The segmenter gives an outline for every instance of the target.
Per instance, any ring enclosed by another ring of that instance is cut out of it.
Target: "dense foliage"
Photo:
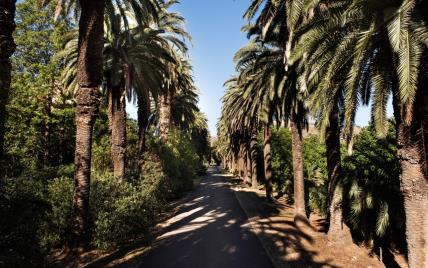
[[[5,139],[5,155],[1,162],[0,195],[0,267],[47,267],[51,252],[68,247],[72,242],[72,227],[73,193],[76,185],[74,178],[75,169],[74,162],[76,128],[75,121],[75,84],[76,67],[73,61],[76,51],[69,47],[76,28],[76,20],[67,16],[57,21],[53,21],[57,4],[50,0],[44,5],[38,0],[26,0],[17,4],[15,40],[18,48],[12,58],[13,63],[12,90],[7,108],[8,116]],[[115,47],[106,47],[106,71],[110,68],[111,61],[120,61],[114,50],[123,51],[122,57],[130,57],[127,53],[134,53],[134,49],[142,49],[147,60],[163,55],[151,70],[144,69],[141,74],[153,77],[151,92],[143,91],[138,80],[123,97],[128,101],[139,99],[145,94],[148,124],[142,128],[140,113],[137,121],[125,115],[124,124],[126,158],[125,163],[125,181],[118,181],[114,174],[115,155],[111,153],[112,143],[112,120],[109,94],[100,88],[102,94],[100,110],[97,116],[93,131],[90,186],[87,235],[90,249],[112,249],[124,243],[147,239],[159,216],[164,211],[169,201],[178,198],[194,187],[194,183],[205,171],[210,152],[209,135],[206,119],[197,106],[198,96],[191,75],[191,66],[184,66],[185,56],[181,54],[177,46],[185,47],[185,43],[180,39],[168,35],[170,31],[180,31],[178,25],[185,21],[180,16],[167,10],[176,1],[170,1],[157,11],[164,22],[152,27],[165,27],[161,30],[147,28],[144,36],[133,36],[141,43],[130,49],[128,44],[114,43]],[[183,75],[189,84],[170,82],[170,86],[176,86],[172,101],[174,115],[169,118],[169,132],[166,138],[159,136],[159,95],[163,94],[162,83],[154,81],[164,75],[166,63],[176,75]],[[109,38],[117,38],[116,34],[126,36],[127,32],[116,33],[110,28]],[[150,42],[157,42],[159,51],[151,51]],[[108,91],[110,82],[107,76],[104,82]],[[181,58],[177,63],[173,57]],[[144,103],[138,103],[140,109]]]
[[[248,43],[235,53],[236,74],[225,83],[222,112],[218,125],[219,139],[224,144],[218,149],[227,168],[240,174],[248,174],[249,163],[262,158],[257,169],[262,171],[267,199],[272,202],[272,182],[282,182],[276,189],[293,196],[295,221],[307,221],[308,209],[316,209],[329,217],[328,236],[332,242],[352,242],[351,233],[344,223],[353,227],[354,237],[368,241],[377,240],[381,237],[393,240],[396,234],[401,237],[404,220],[409,267],[421,267],[427,263],[428,246],[421,237],[426,237],[428,191],[427,146],[427,82],[428,46],[427,2],[412,0],[387,1],[353,0],[313,1],[290,0],[284,1],[251,0],[244,16],[249,22],[243,28],[249,39]],[[365,132],[355,141],[354,129],[357,111],[360,105],[371,105],[371,125],[370,135]],[[303,141],[302,132],[310,120],[314,120],[324,146],[314,140]],[[392,99],[396,136],[388,132],[387,108]],[[250,154],[252,137],[258,133],[263,133],[258,156]],[[290,127],[290,135],[277,134],[271,130],[279,125]],[[356,154],[352,155],[354,141],[358,143]],[[279,140],[285,148],[277,148]],[[397,199],[391,199],[389,195],[396,195]],[[345,143],[347,148],[343,149],[341,143]]]
[[[397,146],[395,138],[395,130],[391,123],[389,131],[383,139],[377,137],[373,126],[366,128],[358,135],[356,140],[353,155],[344,157],[344,180],[343,184],[345,196],[344,197],[347,209],[347,220],[352,228],[359,237],[370,243],[374,240],[379,243],[400,242],[395,245],[404,245],[404,224],[405,218],[404,214],[403,199],[400,189],[400,168],[397,156]]]
[[[197,177],[199,163],[197,157],[196,151],[185,134],[180,134],[177,130],[171,137],[170,141],[165,145],[156,140],[149,142],[153,148],[152,153],[146,153],[143,158],[138,158],[143,164],[138,165],[138,170],[129,168],[129,176],[134,178],[125,183],[118,183],[113,177],[109,163],[109,154],[104,153],[109,150],[109,142],[103,142],[103,135],[99,140],[95,141],[93,163],[93,179],[91,185],[90,209],[91,243],[93,247],[101,249],[108,249],[118,244],[137,239],[147,238],[158,216],[163,210],[169,200],[179,197],[186,191],[192,189],[194,181]],[[38,171],[27,170],[18,176],[8,179],[4,185],[0,197],[1,226],[0,231],[0,246],[1,250],[0,259],[3,263],[10,265],[40,266],[46,264],[46,258],[51,250],[61,247],[70,239],[69,226],[73,188],[73,165],[45,168]],[[130,142],[129,147],[137,146]]]
[[[390,124],[389,133],[383,138],[378,137],[373,126],[365,127],[356,138],[353,153],[343,157],[343,175],[341,184],[344,189],[345,221],[350,225],[355,237],[359,241],[363,241],[371,245],[375,243],[383,245],[402,245],[404,237],[404,212],[403,203],[400,191],[399,177],[400,171],[396,153],[397,147],[395,139],[395,128]],[[320,140],[320,136],[313,134],[304,137],[303,150],[305,173],[305,187],[309,214],[315,212],[327,217],[329,201],[328,190],[328,181],[325,146]],[[293,202],[293,186],[291,144],[291,134],[287,128],[274,129],[272,136],[272,166],[274,177],[274,187],[279,195],[284,195],[289,202]],[[345,151],[344,144],[341,149]],[[263,140],[259,140],[260,145]]]

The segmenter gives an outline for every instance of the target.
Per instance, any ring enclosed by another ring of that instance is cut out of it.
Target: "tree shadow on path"
[[[246,214],[242,209],[234,193],[231,189],[231,182],[215,168],[211,168],[199,187],[190,194],[176,215],[168,220],[157,239],[150,250],[144,251],[141,245],[126,247],[93,263],[88,267],[157,267],[161,268],[176,267],[219,267],[223,268],[232,267],[274,267],[266,251],[258,239],[251,230]],[[317,252],[305,250],[303,243],[311,243],[311,236],[294,227],[292,222],[288,223],[289,227],[277,229],[278,233],[270,233],[276,222],[267,222],[262,232],[266,233],[266,238],[270,239],[282,247],[291,248],[300,253],[295,260],[287,262],[287,267],[335,267],[325,262],[318,262],[315,257]],[[264,207],[262,219],[268,220],[271,215],[276,215],[280,212],[273,207]],[[247,192],[241,194],[248,195],[256,194]],[[121,259],[120,264],[116,262]]]

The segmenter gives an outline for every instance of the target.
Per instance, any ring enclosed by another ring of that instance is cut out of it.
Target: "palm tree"
[[[257,109],[250,110],[252,103],[259,102],[250,99],[246,92],[246,85],[242,83],[235,77],[226,82],[227,91],[223,98],[222,114],[218,126],[219,140],[229,144],[230,149],[233,151],[232,156],[237,156],[237,160],[233,159],[227,162],[237,162],[239,171],[245,182],[249,184],[254,188],[258,187],[257,172],[257,134],[260,123]],[[225,159],[231,152],[224,149],[220,152]],[[270,193],[271,185],[270,180],[266,182],[268,193]],[[271,195],[267,194],[268,199],[271,200]],[[267,162],[265,166],[269,166],[271,162]]]
[[[273,44],[272,47],[264,47],[257,40],[239,50],[235,56],[239,77],[231,80],[226,83],[229,89],[224,98],[224,103],[223,112],[225,115],[223,120],[229,121],[231,125],[230,129],[237,134],[237,137],[242,137],[247,148],[246,153],[254,156],[252,160],[247,158],[247,162],[253,162],[251,166],[247,163],[246,169],[251,171],[253,177],[252,182],[253,187],[256,187],[255,157],[254,138],[258,126],[262,124],[264,144],[263,146],[264,162],[264,173],[266,189],[266,195],[269,201],[272,199],[272,182],[273,176],[271,162],[271,127],[275,116],[279,117],[278,111],[281,103],[277,88],[282,86],[284,81],[280,74],[283,73],[282,56],[282,51],[277,49]],[[251,138],[252,140],[253,147],[251,147]]]
[[[76,93],[75,99],[76,103],[76,134],[75,169],[75,186],[73,199],[72,222],[72,240],[75,246],[79,248],[85,246],[87,240],[89,197],[89,189],[91,162],[92,132],[100,101],[100,93],[99,89],[102,79],[103,57],[102,59],[103,41],[104,13],[105,1],[94,1],[82,0],[80,3],[81,12],[79,22],[79,30],[77,79],[79,87]]]
[[[349,84],[355,85],[359,76],[364,70],[363,62],[368,59],[372,71],[370,75],[375,90],[374,98],[380,109],[379,115],[374,111],[375,122],[380,125],[385,109],[383,104],[389,93],[393,93],[393,105],[397,131],[398,153],[402,171],[401,178],[401,187],[404,200],[406,219],[406,235],[408,250],[409,267],[422,267],[427,265],[428,261],[427,225],[428,217],[428,183],[427,160],[428,150],[426,138],[428,130],[425,124],[428,119],[428,94],[426,88],[428,84],[428,76],[426,72],[428,65],[427,52],[428,34],[427,19],[424,15],[428,10],[428,4],[424,1],[414,1],[386,2],[378,5],[374,5],[368,1],[362,1],[350,7],[350,12],[361,12],[361,30],[372,31],[377,35],[369,36],[363,35],[359,41],[366,45],[364,53],[354,59],[358,64],[359,69],[357,73],[350,77]],[[356,88],[355,86],[350,89],[350,95],[355,94]],[[392,69],[385,71],[385,65]],[[391,62],[386,56],[395,60]],[[377,49],[381,49],[379,54]]]
[[[352,240],[349,228],[344,224],[342,203],[343,189],[341,185],[342,170],[341,165],[339,116],[343,106],[343,99],[345,84],[344,78],[351,65],[348,59],[353,58],[349,48],[353,36],[348,36],[341,26],[345,23],[339,19],[335,19],[347,6],[344,1],[337,1],[335,9],[329,10],[324,6],[320,6],[314,16],[306,23],[313,26],[300,32],[301,36],[290,58],[292,62],[299,58],[301,62],[299,68],[300,75],[307,81],[306,92],[307,96],[307,103],[313,116],[318,119],[318,125],[325,140],[329,186],[329,216],[330,220],[329,231],[329,239],[338,242],[348,242]],[[348,127],[349,138],[351,136],[353,124]],[[338,37],[346,36],[340,43]],[[350,22],[346,27],[352,27]]]
[[[163,85],[159,97],[159,130],[160,136],[163,140],[167,140],[170,127],[171,115],[171,106],[174,96],[178,91],[183,90],[192,84],[190,76],[191,67],[190,66],[183,56],[187,53],[187,47],[184,42],[186,39],[190,41],[191,39],[190,35],[185,31],[184,26],[185,20],[178,12],[168,12],[168,8],[179,2],[175,0],[171,0],[165,2],[160,9],[159,18],[157,26],[159,30],[164,32],[164,38],[168,41],[168,45],[171,55],[175,59],[175,63],[167,63],[167,68],[163,82]]]
[[[126,97],[139,100],[140,112],[139,120],[146,117],[148,122],[150,103],[148,95],[156,93],[165,70],[165,63],[172,60],[166,47],[167,41],[161,36],[162,32],[149,28],[142,29],[136,26],[125,30],[119,14],[109,14],[109,18],[105,24],[106,32],[103,53],[104,63],[103,80],[107,93],[111,151],[111,157],[113,164],[114,177],[120,182],[124,180],[125,171],[126,141]],[[75,39],[71,39],[59,55],[65,58],[66,67],[64,73],[63,82],[73,89],[75,85],[75,71],[77,60],[77,43]],[[146,109],[147,113],[141,114],[141,109]],[[144,98],[148,100],[144,102],[145,108],[141,105]],[[140,137],[145,135],[140,130]]]
[[[321,77],[328,79],[341,76],[346,78],[343,83],[330,84],[322,81],[330,91],[329,95],[334,96],[334,90],[339,90],[342,84],[344,91],[344,103],[345,133],[350,134],[359,102],[367,103],[372,98],[372,115],[376,130],[383,136],[387,128],[386,107],[388,96],[392,95],[399,148],[398,152],[402,170],[401,184],[406,214],[406,232],[410,267],[422,267],[427,261],[428,248],[424,240],[428,232],[425,227],[427,211],[426,204],[428,200],[428,184],[426,168],[426,160],[427,150],[425,136],[427,131],[424,123],[427,119],[427,102],[425,86],[428,79],[426,73],[427,63],[426,52],[427,36],[426,18],[422,14],[428,10],[427,3],[418,1],[387,1],[380,3],[368,1],[336,1],[343,6],[341,17],[320,24],[321,27],[315,27],[308,39],[313,39],[305,49],[318,58],[319,65],[315,65],[314,81]],[[327,68],[318,72],[317,66],[323,66],[325,62],[330,62]],[[326,119],[332,108],[323,115]]]
[[[292,63],[290,59],[291,53],[294,49],[296,44],[295,32],[301,23],[306,20],[307,14],[304,9],[303,1],[275,1],[254,0],[244,16],[251,21],[260,9],[260,13],[256,21],[256,27],[249,31],[249,35],[259,35],[259,39],[264,43],[275,42],[275,46],[282,51],[282,57],[276,61],[283,63],[284,72],[278,74],[280,81],[284,81],[280,89],[283,93],[282,105],[285,119],[290,122],[292,141],[293,171],[294,182],[295,218],[307,221],[305,203],[303,165],[302,142],[302,131],[305,126],[305,122],[306,110],[300,92],[304,90],[305,84],[301,82],[296,71],[297,63]],[[265,4],[262,9],[261,7],[264,2]]]
[[[0,2],[0,161],[3,159],[4,149],[5,121],[6,121],[6,106],[9,94],[11,81],[11,72],[12,68],[10,58],[15,50],[15,44],[13,38],[13,33],[15,29],[15,25],[14,21],[15,15],[15,8],[16,0],[5,0]],[[2,176],[2,172],[0,172],[0,179]]]
[[[113,165],[114,176],[120,182],[124,180],[125,172],[126,142],[126,96],[138,95],[137,99],[144,98],[159,85],[159,81],[165,68],[164,62],[168,61],[170,57],[167,50],[164,49],[165,41],[156,30],[146,29],[142,32],[137,28],[130,28],[129,30],[121,31],[121,27],[120,20],[112,20],[108,24],[106,36],[106,44],[104,48],[104,77],[108,98],[108,109],[110,132],[111,153]],[[150,103],[144,103],[149,107]]]
[[[191,76],[191,67],[187,60],[180,55],[173,51],[171,51],[173,56],[176,60],[175,63],[168,63],[166,76],[164,80],[164,84],[159,97],[159,132],[161,139],[166,140],[168,139],[168,135],[171,125],[172,114],[171,113],[172,105],[178,93],[179,94],[184,94],[187,92],[192,91],[194,87],[193,83],[193,79]]]
[[[125,28],[129,27],[128,19],[123,9],[122,5],[128,6],[134,13],[142,16],[155,14],[155,6],[150,0],[138,1],[130,0],[123,2],[115,2],[116,6],[112,2],[106,1],[95,1],[82,0],[78,1],[58,1],[58,16],[63,9],[67,15],[72,7],[80,12],[78,36],[77,81],[78,87],[75,97],[76,107],[75,111],[76,131],[75,168],[75,184],[73,200],[73,206],[71,219],[72,225],[72,235],[71,246],[76,249],[80,249],[87,245],[88,218],[89,200],[89,190],[91,166],[92,133],[93,127],[99,108],[101,94],[100,87],[102,82],[104,35],[104,15],[106,8],[113,14],[115,7],[121,11],[121,18],[124,22]]]

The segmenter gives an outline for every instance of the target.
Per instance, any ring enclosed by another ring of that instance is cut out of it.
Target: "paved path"
[[[224,177],[219,173],[217,168],[210,168],[206,177],[201,184],[191,195],[189,200],[176,216],[169,220],[170,224],[164,234],[156,241],[154,249],[141,259],[140,266],[146,268],[161,268],[176,267],[189,268],[196,267],[200,268],[211,267],[227,268],[232,267],[243,267],[247,268],[258,267],[269,268],[273,266],[270,260],[256,236],[248,230],[248,222],[244,213]]]

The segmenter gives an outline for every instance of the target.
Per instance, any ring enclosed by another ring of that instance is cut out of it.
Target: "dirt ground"
[[[264,196],[264,191],[247,188],[240,180],[230,177],[230,180],[235,180],[234,190],[238,200],[248,217],[253,231],[257,234],[263,245],[277,267],[327,267],[366,268],[389,267],[408,267],[401,256],[395,256],[394,264],[386,266],[380,261],[376,255],[371,255],[369,250],[365,247],[361,247],[353,243],[341,243],[340,244],[330,242],[325,232],[323,222],[326,221],[316,214],[312,214],[310,218],[311,227],[300,224],[296,225],[294,221],[294,211],[292,207],[286,204],[285,199],[280,199],[276,200],[272,203],[266,202]]]

